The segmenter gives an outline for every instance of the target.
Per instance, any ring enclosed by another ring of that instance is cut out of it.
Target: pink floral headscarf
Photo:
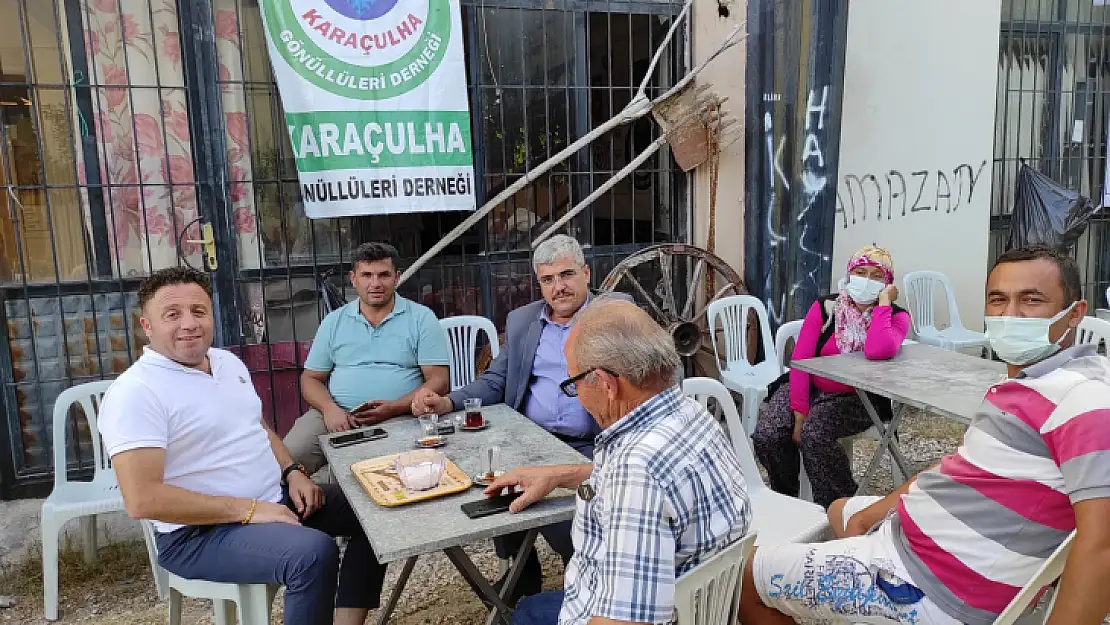
[[[836,342],[841,353],[848,353],[863,350],[871,321],[872,307],[861,312],[843,287],[837,299],[834,314],[836,326],[835,331]],[[874,245],[864,247],[851,257],[847,266],[847,273],[851,274],[854,269],[861,266],[875,266],[883,270],[888,284],[893,282],[893,264],[891,256],[886,249]]]

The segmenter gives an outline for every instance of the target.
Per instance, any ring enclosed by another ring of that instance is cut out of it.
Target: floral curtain
[[[201,267],[200,247],[184,240],[200,238],[194,219],[198,217],[192,149],[180,41],[176,0],[82,0],[86,52],[93,95],[94,124],[109,237],[109,250],[116,276],[134,276],[177,264],[179,256],[195,267]],[[253,195],[250,188],[250,153],[244,115],[245,104],[241,95],[236,98],[229,84],[223,84],[223,102],[227,132],[231,209],[240,250],[240,268],[259,267]],[[234,81],[233,62],[237,55],[238,29],[234,12],[221,14],[218,26],[221,80]],[[84,162],[78,164],[82,184],[86,184]]]

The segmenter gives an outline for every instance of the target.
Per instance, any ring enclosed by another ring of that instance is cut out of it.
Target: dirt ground
[[[79,553],[71,549],[64,551],[61,560],[61,619],[55,623],[79,623],[93,625],[161,625],[167,621],[167,604],[157,600],[145,549],[141,542],[112,543],[102,547],[98,564],[87,568]],[[463,624],[484,622],[486,610],[444,555],[438,554],[419,559],[391,622],[400,625]],[[0,596],[15,597],[15,607],[0,608],[0,624],[38,625],[48,623],[42,616],[41,568],[38,557],[33,554],[23,564],[0,572]],[[962,426],[936,417],[908,417],[901,431],[901,449],[916,471],[924,468],[955,448],[962,433]],[[540,540],[539,545],[545,572],[545,586],[553,590],[562,586],[562,565],[558,557]],[[498,564],[489,543],[471,546],[467,551],[488,578],[496,579]],[[188,601],[183,622],[192,625],[213,623],[210,602]],[[863,473],[874,449],[874,442],[862,441],[855,445],[853,464],[858,478]],[[883,464],[871,486],[873,492],[888,492],[892,489],[888,459]],[[400,565],[390,566],[383,597],[391,590]],[[282,624],[281,598],[279,594],[272,615],[272,623]]]
[[[102,625],[163,625],[167,620],[167,603],[158,601],[145,549],[141,542],[111,544],[101,549],[99,562],[93,567],[86,567],[77,551],[67,551],[62,554],[60,593],[60,624],[76,623]],[[447,559],[439,554],[420,558],[390,623],[406,625],[456,624],[485,622],[486,610]],[[0,608],[0,624],[43,625],[51,622],[43,619],[40,565],[31,561],[0,576],[0,595],[14,596],[17,604],[11,608]],[[562,563],[540,540],[540,554],[545,568],[545,586],[553,590],[562,586]],[[182,623],[193,625],[211,625],[213,621],[211,602],[187,600]],[[490,578],[497,578],[498,562],[490,547],[482,545],[467,550],[479,568]],[[389,595],[401,566],[390,566],[383,597]],[[280,593],[275,601],[271,623],[282,624],[282,602]]]

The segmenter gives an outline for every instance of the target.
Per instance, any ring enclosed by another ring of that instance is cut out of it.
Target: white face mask
[[[846,285],[846,289],[852,300],[861,305],[868,305],[877,301],[883,290],[887,287],[886,283],[855,275],[850,275]]]
[[[1055,354],[1060,348],[1059,344],[1070,331],[1070,327],[1055,343],[1049,339],[1049,328],[1070,312],[1075,307],[1074,303],[1051,318],[999,316],[985,316],[986,333],[992,349],[1003,361],[1015,365],[1023,366],[1038,362]]]

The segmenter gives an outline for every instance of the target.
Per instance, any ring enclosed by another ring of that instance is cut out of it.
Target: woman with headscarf
[[[803,462],[813,489],[814,501],[826,508],[838,498],[853,495],[857,488],[851,470],[851,460],[839,443],[839,439],[866,431],[873,423],[854,388],[794,369],[769,388],[768,400],[762,407],[753,436],[755,452],[768,473],[771,489],[794,497],[799,495],[799,461]],[[898,297],[890,254],[883,248],[868,246],[853,255],[847,266],[847,275],[838,293],[821,298],[811,307],[804,321],[793,352],[794,360],[862,351],[869,360],[887,360],[896,355],[911,326],[910,314],[893,303]],[[873,397],[872,402],[883,419],[889,420],[891,409],[888,399]]]

